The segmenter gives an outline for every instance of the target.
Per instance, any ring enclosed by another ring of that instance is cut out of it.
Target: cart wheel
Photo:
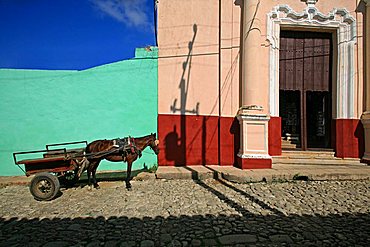
[[[68,187],[73,186],[79,179],[77,175],[78,171],[78,169],[74,169],[76,170],[70,170],[65,172],[64,175],[59,177],[60,183]]]
[[[43,201],[47,201],[52,200],[56,196],[59,191],[60,187],[60,185],[59,181],[57,177],[49,173],[45,172],[37,174],[36,174],[34,178],[32,180],[30,186],[30,191],[36,200]]]

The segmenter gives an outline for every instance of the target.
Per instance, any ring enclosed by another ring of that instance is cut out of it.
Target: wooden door
[[[282,31],[280,42],[280,69],[279,73],[280,105],[280,115],[282,119],[282,139],[289,142],[292,148],[297,148],[305,150],[319,148],[330,148],[331,140],[331,80],[332,48],[332,35],[329,33],[286,31]]]

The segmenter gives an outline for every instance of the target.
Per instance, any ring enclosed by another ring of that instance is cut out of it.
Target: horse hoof
[[[100,189],[100,186],[98,185],[93,187],[98,190]]]
[[[127,187],[125,188],[129,191],[132,191],[132,188],[131,187]]]

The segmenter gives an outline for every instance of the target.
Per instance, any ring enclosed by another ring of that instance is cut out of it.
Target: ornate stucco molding
[[[302,2],[306,2],[306,4],[310,7],[316,6],[314,5],[319,1],[317,0],[301,0]]]
[[[270,112],[271,116],[279,116],[279,62],[280,32],[281,28],[301,28],[304,30],[313,29],[328,30],[336,33],[337,39],[336,45],[337,55],[336,67],[337,69],[337,79],[335,83],[336,87],[336,101],[335,118],[354,118],[354,96],[355,91],[354,84],[355,69],[354,66],[355,52],[354,48],[357,36],[356,29],[356,21],[346,9],[335,8],[330,13],[326,14],[321,13],[315,6],[310,5],[301,12],[297,12],[287,5],[280,5],[275,7],[268,15],[267,20],[267,39],[270,44],[270,73],[269,77],[270,89]]]

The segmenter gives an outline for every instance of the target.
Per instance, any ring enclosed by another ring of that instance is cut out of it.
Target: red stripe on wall
[[[158,114],[158,134],[160,142],[160,147],[161,151],[158,156],[158,161],[159,165],[175,166],[192,165],[212,165],[216,164],[225,165],[232,165],[236,163],[236,156],[239,146],[239,125],[236,119],[231,117],[202,116],[184,115]]]
[[[240,126],[237,118],[229,117],[220,117],[220,165],[237,165],[238,160],[237,159],[237,154],[240,148]]]
[[[336,135],[335,136],[335,156],[341,158],[362,158],[364,151],[364,130],[361,121],[358,119],[335,119],[335,130]]]
[[[268,124],[268,147],[269,155],[274,156],[280,156],[282,153],[281,134],[281,117],[271,117]]]

